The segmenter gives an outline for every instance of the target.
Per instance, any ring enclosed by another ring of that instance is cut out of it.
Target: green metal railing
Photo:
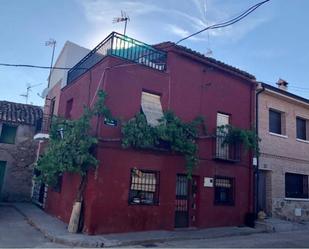
[[[113,32],[107,37],[89,53],[77,64],[73,68],[69,70],[68,75],[67,84],[69,84],[83,74],[108,55],[114,56],[152,68],[160,71],[164,71],[166,67],[166,60],[167,56],[166,52],[158,50],[151,46],[141,42],[134,39],[120,34],[115,32]]]

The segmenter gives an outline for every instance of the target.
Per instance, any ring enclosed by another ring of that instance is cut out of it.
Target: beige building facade
[[[290,93],[288,91],[286,82],[282,80],[278,82],[278,88],[263,83],[259,86],[257,98],[258,108],[258,132],[261,139],[260,147],[261,153],[259,161],[258,211],[263,210],[270,216],[295,221],[302,221],[309,220],[309,204],[308,187],[309,165],[309,100]]]

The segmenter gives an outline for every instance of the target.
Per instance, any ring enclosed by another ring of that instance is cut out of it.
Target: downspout
[[[259,182],[259,155],[256,155],[257,163],[257,164],[255,168],[255,177],[256,181],[255,186],[255,193],[254,197],[255,201],[255,210],[256,216],[258,212],[259,200],[258,196]],[[259,134],[259,117],[258,113],[259,109],[259,95],[266,90],[263,84],[261,84],[262,87],[263,88],[256,92],[256,101],[255,105],[256,111],[256,131],[257,137]]]

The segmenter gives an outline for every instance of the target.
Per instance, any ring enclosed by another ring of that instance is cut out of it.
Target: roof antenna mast
[[[130,22],[130,19],[128,15],[127,16],[126,12],[121,10],[121,17],[116,17],[113,19],[113,23],[125,22],[124,31],[124,36],[126,35],[127,23],[129,20]]]
[[[212,57],[213,56],[213,52],[210,47],[211,46],[210,41],[210,32],[208,29],[207,34],[207,40],[208,46],[207,51],[205,55],[208,57]],[[206,25],[208,26],[207,15],[208,9],[207,0],[205,0],[204,3],[204,17]]]
[[[20,94],[20,96],[24,97],[26,101],[26,104],[28,104],[28,101],[31,89],[38,86],[42,85],[43,83],[32,85],[31,85],[28,83],[27,82],[26,89],[26,93]]]

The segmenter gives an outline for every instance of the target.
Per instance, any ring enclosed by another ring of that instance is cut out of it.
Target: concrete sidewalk
[[[281,232],[300,231],[309,230],[309,222],[294,222],[276,218],[268,218],[262,221],[256,221],[255,223],[255,227],[259,229],[265,230],[268,232]]]
[[[83,234],[72,234],[67,231],[67,225],[58,219],[49,215],[31,203],[13,203],[12,206],[18,210],[28,221],[32,225],[40,231],[53,242],[59,243],[73,247],[115,247],[135,245],[148,245],[153,243],[182,240],[205,239],[223,237],[247,235],[265,232],[265,230],[246,227],[227,227],[206,229],[194,230],[162,231],[154,231],[140,232],[116,234],[98,235],[91,236]]]

